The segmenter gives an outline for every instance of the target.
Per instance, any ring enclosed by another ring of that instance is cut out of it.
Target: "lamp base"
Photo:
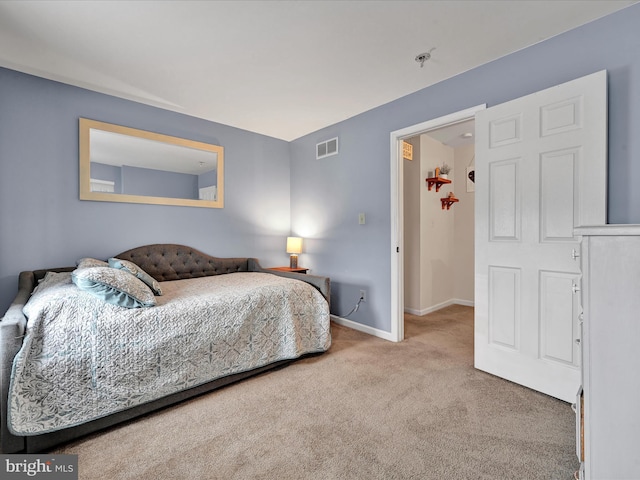
[[[298,255],[294,254],[290,255],[290,268],[298,268]]]

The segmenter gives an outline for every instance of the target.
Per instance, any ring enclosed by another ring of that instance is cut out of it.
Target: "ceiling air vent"
[[[338,137],[336,137],[323,142],[316,144],[316,158],[319,159],[338,154]]]

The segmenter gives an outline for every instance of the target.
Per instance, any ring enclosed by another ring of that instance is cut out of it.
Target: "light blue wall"
[[[17,289],[17,276],[21,270],[72,265],[82,256],[105,258],[130,248],[150,243],[175,243],[186,244],[216,256],[256,256],[265,266],[286,264],[285,242],[290,230],[290,158],[288,142],[214,123],[0,68],[0,316],[6,310]],[[225,209],[214,209],[80,201],[78,185],[78,117],[83,117],[225,146]]]
[[[305,253],[300,261],[317,273],[330,275],[332,279],[332,312],[346,314],[357,301],[360,289],[368,289],[368,300],[350,319],[386,331],[390,331],[391,292],[390,132],[484,103],[490,107],[603,69],[609,71],[609,223],[640,223],[640,81],[640,4],[460,75],[292,142],[291,196],[293,233],[307,238]],[[340,155],[315,161],[315,144],[335,136],[339,137]],[[358,212],[366,213],[367,225],[358,225]]]

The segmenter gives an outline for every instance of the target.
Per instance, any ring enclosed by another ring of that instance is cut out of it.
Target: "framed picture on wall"
[[[470,166],[466,168],[466,191],[469,192],[474,192],[475,190],[475,166]]]

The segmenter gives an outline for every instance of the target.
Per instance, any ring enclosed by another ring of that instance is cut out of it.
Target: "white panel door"
[[[579,79],[478,112],[476,116],[476,174],[475,367],[506,379],[569,402],[573,402],[580,383],[580,347],[579,343],[580,281],[579,242],[573,235],[574,226],[601,225],[606,222],[606,187],[607,121],[606,70]]]

